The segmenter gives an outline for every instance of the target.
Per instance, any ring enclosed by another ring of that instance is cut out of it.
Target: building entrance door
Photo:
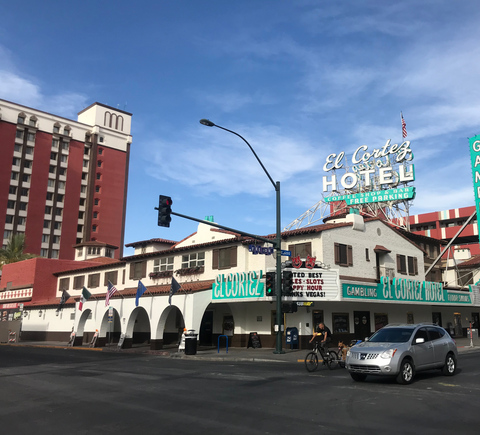
[[[370,311],[354,311],[354,329],[355,339],[362,340],[371,335],[370,315]]]
[[[213,311],[206,311],[203,316],[200,328],[199,343],[202,346],[212,346],[213,324]]]

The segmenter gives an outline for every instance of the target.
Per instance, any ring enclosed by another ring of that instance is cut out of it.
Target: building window
[[[57,194],[56,197],[57,202],[63,202],[64,198],[64,195],[62,194]]]
[[[353,262],[352,245],[346,245],[338,243],[335,243],[334,246],[335,264],[342,266],[353,266]]]
[[[54,229],[57,230],[61,230],[61,222],[54,222]]]
[[[92,232],[96,232],[97,230],[97,225],[93,225],[92,228]]]
[[[12,172],[11,175],[11,180],[18,180],[19,176],[19,173],[17,172]]]
[[[95,198],[94,201],[94,205],[98,206],[100,201],[98,198]]]
[[[47,192],[46,196],[46,200],[48,201],[52,201],[53,199],[53,193],[51,192]]]
[[[25,202],[20,202],[19,210],[26,211],[27,209],[27,203]]]
[[[65,176],[66,172],[66,168],[64,168],[60,167],[58,170],[60,176]]]
[[[182,255],[182,263],[181,268],[189,268],[199,266],[204,266],[205,256],[205,252],[201,252],[199,253],[194,253],[190,254]]]
[[[397,254],[397,272],[401,273],[402,274],[407,274],[407,269],[406,256]]]
[[[53,139],[52,142],[52,148],[58,148],[59,146],[59,140],[57,139]]]
[[[408,264],[408,271],[409,275],[417,275],[418,273],[418,265],[417,258],[415,257],[408,256],[407,260]]]
[[[113,258],[113,250],[109,248],[106,248],[105,251],[105,257],[112,258]]]
[[[26,223],[26,217],[18,217],[18,225],[20,226],[24,226]]]
[[[13,215],[8,215],[7,213],[6,217],[6,221],[5,222],[9,224],[12,224],[13,222]]]
[[[51,223],[52,222],[48,220],[44,220],[44,223],[43,228],[48,229],[50,228]]]
[[[69,142],[62,141],[61,144],[62,149],[64,150],[68,150],[69,148]]]
[[[98,160],[97,163],[97,167],[100,168],[102,167],[102,163],[104,163],[100,160]]]
[[[338,333],[349,333],[349,314],[347,313],[332,313],[332,324],[333,328],[332,332],[333,334]]]
[[[29,189],[27,188],[22,188],[21,191],[21,196],[28,197],[29,191]]]
[[[59,133],[60,131],[60,125],[56,124],[55,124],[53,128],[53,133]]]
[[[88,276],[88,287],[91,288],[95,288],[99,286],[100,278],[100,273],[95,273],[97,274],[92,274]]]
[[[26,183],[29,183],[30,181],[30,175],[28,174],[23,174],[22,177],[22,181]]]
[[[32,141],[36,140],[35,139],[35,134],[33,133],[28,133],[27,138],[27,140]]]
[[[49,173],[54,174],[55,174],[56,170],[56,166],[52,165],[50,165],[49,168]]]
[[[10,237],[11,237],[13,233],[12,230],[4,230],[4,234],[3,238],[6,239],[10,239]]]
[[[16,133],[16,138],[19,139],[23,139],[23,137],[24,131],[22,130],[17,130]]]
[[[306,259],[307,257],[312,255],[311,241],[307,243],[302,243],[289,245],[287,249],[291,251],[291,257],[298,257]]]
[[[60,161],[63,163],[67,163],[68,161],[68,155],[62,154],[60,158]]]
[[[365,253],[366,261],[370,261],[369,253],[369,249],[367,248],[365,248]]]
[[[117,285],[118,271],[109,271],[111,272],[106,272],[105,275],[104,285],[107,286],[109,280],[113,285]]]
[[[101,174],[100,173],[96,173],[96,178],[97,180],[101,180]]]
[[[100,186],[98,185],[95,186],[95,191],[96,193],[100,193]]]
[[[22,114],[20,114],[17,119],[17,123],[20,124],[25,124],[25,122],[26,116]]]
[[[43,234],[42,237],[42,243],[49,243],[49,238],[51,237],[47,234]]]
[[[55,211],[55,215],[58,216],[62,216],[63,209],[61,208],[56,208]]]
[[[45,214],[47,215],[51,215],[52,211],[52,207],[50,206],[46,206],[45,209]]]
[[[9,194],[11,194],[15,195],[17,191],[17,187],[15,186],[10,186],[9,189]]]
[[[103,148],[99,148],[98,150],[98,154],[101,155],[103,154]]]
[[[28,155],[32,155],[33,153],[33,147],[31,147],[27,146],[25,150],[25,153]]]
[[[30,169],[32,166],[32,161],[28,160],[25,160],[24,163],[24,168]]]
[[[99,212],[95,211],[93,213],[93,218],[96,219],[98,218],[98,213]]]
[[[52,251],[51,258],[56,259],[58,259],[59,255],[59,251],[54,249]]]
[[[213,256],[212,269],[225,269],[237,266],[237,246],[232,247],[217,249],[213,249]]]
[[[21,152],[22,148],[22,145],[16,144],[14,146],[14,151],[17,152]]]
[[[80,206],[85,206],[85,200],[84,198],[80,198],[79,203]]]
[[[48,249],[42,248],[40,251],[40,256],[43,257],[48,258]]]
[[[87,180],[88,176],[88,174],[84,172],[82,174],[82,180]]]
[[[83,211],[79,211],[78,215],[78,219],[81,220],[85,219],[84,218],[84,213]]]
[[[58,189],[60,189],[65,190],[66,182],[64,181],[59,181],[58,184]]]
[[[36,126],[36,122],[38,120],[34,117],[31,117],[29,121],[29,126],[35,127]]]
[[[61,278],[59,281],[59,289],[60,291],[65,290],[69,290],[70,278]]]
[[[73,289],[83,289],[85,278],[85,277],[83,274],[82,276],[78,276],[74,277],[73,285]],[[81,254],[81,249],[80,251],[80,256]]]
[[[9,200],[7,202],[7,208],[10,209],[14,209],[15,207],[15,201]]]
[[[15,166],[20,166],[20,158],[14,157],[12,161],[12,165]]]
[[[165,258],[155,259],[154,261],[153,272],[157,272],[173,270],[174,264],[174,257],[163,257]]]
[[[135,262],[130,264],[130,279],[134,279],[132,280],[144,278],[146,275],[146,262]]]

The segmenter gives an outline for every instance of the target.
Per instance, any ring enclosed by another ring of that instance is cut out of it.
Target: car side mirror
[[[366,342],[369,341],[369,337],[366,337],[364,341]]]
[[[425,339],[423,338],[416,338],[415,340],[415,344],[420,344],[425,342]]]

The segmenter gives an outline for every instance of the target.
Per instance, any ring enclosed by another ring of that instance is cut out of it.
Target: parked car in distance
[[[354,346],[347,352],[346,361],[346,367],[354,381],[364,381],[368,375],[395,376],[398,383],[403,384],[408,384],[412,382],[416,372],[433,369],[441,369],[444,375],[452,376],[456,373],[458,353],[455,342],[444,328],[432,324],[424,323],[420,324],[390,324],[379,330],[368,339]]]

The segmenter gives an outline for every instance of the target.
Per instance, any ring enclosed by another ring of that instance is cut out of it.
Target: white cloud
[[[74,118],[79,111],[86,106],[87,99],[86,95],[80,93],[70,92],[61,93],[50,95],[45,95],[42,90],[40,85],[35,78],[30,78],[18,72],[15,66],[9,51],[0,46],[0,73],[0,98],[27,106],[36,108],[62,116]]]

